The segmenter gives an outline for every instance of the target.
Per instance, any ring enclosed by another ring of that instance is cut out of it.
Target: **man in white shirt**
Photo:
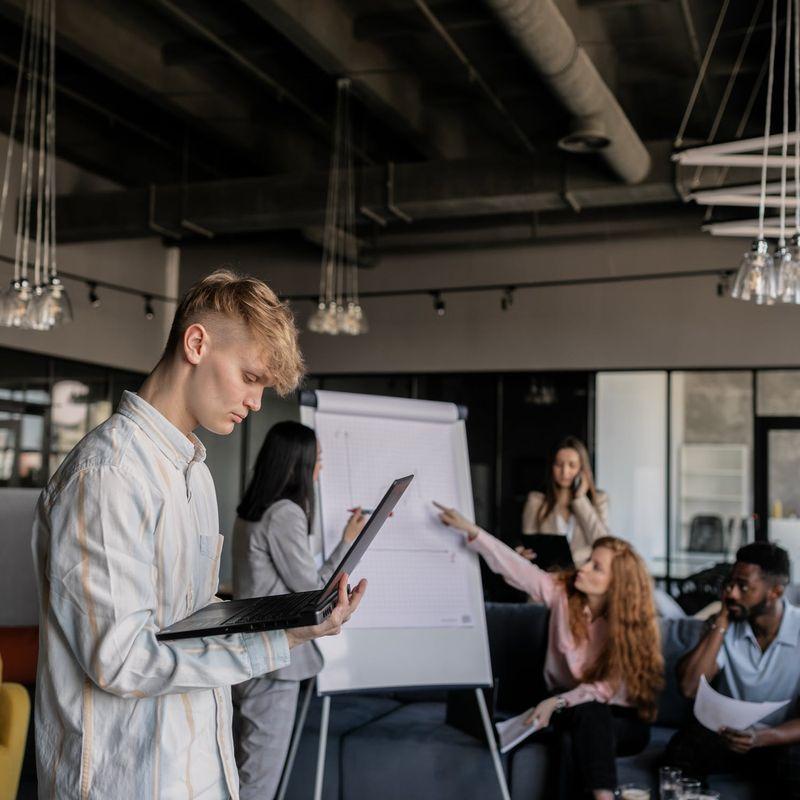
[[[220,270],[194,286],[180,302],[163,357],[136,394],[126,392],[116,413],[75,446],[40,497],[32,541],[40,594],[40,654],[37,683],[36,738],[39,797],[66,800],[152,800],[238,798],[238,781],[232,743],[230,686],[289,664],[291,648],[307,640],[337,633],[357,607],[366,588],[363,581],[348,598],[344,575],[335,612],[322,624],[308,628],[161,642],[155,633],[216,599],[221,542],[213,480],[204,462],[205,449],[192,432],[197,426],[224,436],[260,405],[263,389],[270,385],[283,395],[296,388],[303,371],[292,314],[263,282]]]

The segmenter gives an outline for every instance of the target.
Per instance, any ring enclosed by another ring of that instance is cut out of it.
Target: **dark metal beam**
[[[389,175],[385,167],[367,166],[357,171],[356,182],[361,223],[379,220],[407,225],[407,221],[491,216],[504,214],[628,206],[678,202],[672,166],[666,143],[654,149],[654,169],[646,181],[632,187],[618,183],[592,162],[564,162],[552,154],[532,159],[414,163],[395,166],[391,191],[386,187]],[[142,190],[58,197],[59,240],[68,241],[148,236],[167,229],[178,238],[192,236],[184,221],[217,234],[242,234],[260,231],[300,229],[324,224],[328,173],[314,172],[256,178],[158,187],[151,196]]]
[[[332,125],[330,120],[321,114],[302,98],[267,72],[250,57],[191,14],[183,10],[177,3],[170,0],[153,0],[184,27],[219,49],[231,59],[243,70],[267,88],[279,102],[288,104],[308,120],[317,131],[327,137],[332,133]],[[365,154],[359,153],[363,159]]]
[[[233,153],[227,153],[223,162],[218,141],[209,141],[199,132],[188,132],[182,122],[159,106],[113,82],[109,78],[61,50],[57,56],[56,90],[59,125],[59,152],[66,159],[101,175],[128,185],[176,180],[185,171],[196,179],[210,179],[252,173],[253,164],[237,160]],[[6,121],[11,111],[22,31],[13,24],[0,25],[0,117]],[[89,143],[85,149],[68,148],[70,131],[83,131]],[[106,142],[118,150],[109,160],[103,160],[100,151]],[[131,163],[138,158],[152,166],[143,172],[140,164]],[[126,152],[126,159],[120,159],[118,152]],[[1,130],[8,131],[10,126],[6,123]]]
[[[469,135],[477,135],[464,116],[425,108],[420,96],[420,79],[412,72],[396,69],[407,64],[404,59],[395,57],[377,42],[359,41],[353,34],[353,19],[343,0],[308,0],[300,4],[295,0],[242,0],[246,5],[287,38],[318,66],[333,76],[348,76],[353,79],[353,91],[364,104],[429,158],[463,158],[469,153]]]
[[[172,66],[177,66],[218,63],[228,60],[228,55],[222,50],[209,41],[199,41],[195,39],[182,39],[164,43],[161,48],[162,58],[165,65]],[[243,55],[250,59],[277,54],[276,48],[253,43],[252,37],[234,36],[221,37],[225,43],[234,48]]]
[[[162,61],[161,46],[167,41],[174,40],[176,33],[175,21],[141,5],[112,0],[96,3],[91,0],[70,0],[58,21],[58,47],[80,61],[101,72],[130,91],[153,102],[182,120],[190,128],[216,139],[219,147],[249,161],[252,171],[273,171],[277,163],[291,163],[313,169],[326,161],[327,148],[289,115],[276,113],[270,126],[253,126],[250,120],[253,108],[268,101],[252,79],[243,80],[233,63],[226,69],[218,65],[207,69],[169,66]],[[26,0],[0,0],[0,14],[15,21],[20,19]]]
[[[399,10],[395,12],[371,12],[357,16],[353,23],[353,34],[358,41],[377,41],[423,35],[427,34],[432,35],[430,28],[417,12],[410,10]],[[497,24],[487,9],[475,5],[466,11],[462,3],[436,4],[436,12],[443,25],[451,31],[491,27]]]
[[[367,243],[364,252],[372,250],[381,254],[407,252],[432,252],[437,250],[470,249],[511,245],[534,241],[552,241],[586,239],[606,239],[610,237],[664,235],[665,231],[686,230],[697,231],[703,214],[697,207],[671,203],[657,204],[634,207],[616,207],[587,209],[578,215],[571,211],[556,211],[544,214],[514,215],[465,220],[425,222],[406,230],[377,231],[373,242]]]

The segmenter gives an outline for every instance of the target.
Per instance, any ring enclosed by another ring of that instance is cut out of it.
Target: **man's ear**
[[[773,600],[779,600],[783,596],[785,591],[785,587],[783,583],[779,580],[775,580],[772,584],[769,590]]]
[[[189,363],[193,365],[199,364],[209,347],[209,334],[206,328],[200,323],[194,323],[185,330],[183,337],[183,352],[184,356]]]

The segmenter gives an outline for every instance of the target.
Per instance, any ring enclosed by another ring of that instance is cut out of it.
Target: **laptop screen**
[[[320,593],[320,601],[324,600],[336,586],[342,574],[351,574],[376,535],[413,479],[413,474],[394,481],[373,512],[359,535],[351,546],[333,574]]]

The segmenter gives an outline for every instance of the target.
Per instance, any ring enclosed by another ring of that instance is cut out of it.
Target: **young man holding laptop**
[[[311,639],[337,633],[358,606],[367,585],[363,581],[348,595],[346,574],[338,582],[338,602],[324,621],[312,626],[166,641],[156,639],[157,632],[215,601],[221,548],[215,492],[202,445],[192,432],[197,427],[226,436],[252,411],[259,410],[263,388],[270,386],[285,395],[297,386],[303,371],[292,314],[263,282],[219,270],[193,286],[178,306],[164,355],[136,395],[126,391],[115,414],[78,443],[52,478],[39,500],[33,538],[40,602],[40,646],[36,710],[36,736],[39,797],[75,800],[202,798],[208,800],[239,797],[232,742],[230,686],[289,664],[291,647]]]

